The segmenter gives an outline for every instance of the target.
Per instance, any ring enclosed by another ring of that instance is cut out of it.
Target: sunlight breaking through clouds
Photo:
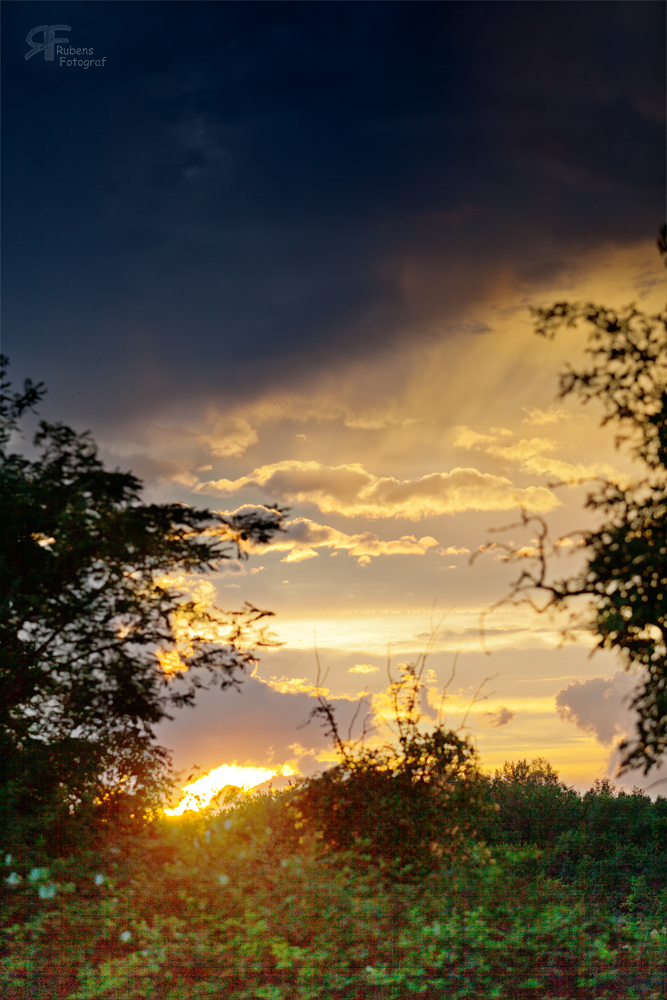
[[[548,438],[535,437],[530,439],[523,438],[513,444],[507,445],[494,444],[498,439],[496,433],[488,434],[479,433],[466,426],[461,426],[457,429],[457,436],[454,442],[454,447],[485,452],[492,457],[511,462],[518,463],[522,472],[537,476],[548,475],[555,476],[572,485],[600,476],[623,485],[628,485],[632,479],[606,462],[567,462],[550,454],[565,447],[561,442]],[[561,411],[555,409],[553,418],[549,411],[531,410],[531,419],[522,422],[543,423],[554,422],[561,418]],[[501,430],[501,434],[512,433]]]
[[[289,764],[274,768],[228,764],[216,768],[183,788],[183,799],[174,809],[164,809],[167,816],[179,816],[188,811],[198,811],[208,806],[215,796],[229,785],[247,790],[257,786],[277,775],[291,776],[297,773]]]

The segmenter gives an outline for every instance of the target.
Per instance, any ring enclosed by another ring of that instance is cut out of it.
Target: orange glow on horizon
[[[240,766],[235,764],[224,764],[182,788],[183,797],[180,803],[173,809],[164,809],[167,816],[179,816],[188,811],[198,811],[208,806],[214,797],[227,786],[234,786],[248,790],[259,785],[277,775],[291,776],[298,772],[290,765],[284,765],[277,767]]]

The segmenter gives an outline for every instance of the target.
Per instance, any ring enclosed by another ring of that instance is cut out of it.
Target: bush
[[[477,760],[477,753],[469,739],[438,725],[429,732],[422,731],[419,705],[423,686],[421,678],[427,653],[414,664],[401,664],[399,680],[390,680],[388,694],[394,710],[395,740],[367,746],[364,733],[358,742],[341,739],[331,705],[320,695],[320,704],[312,714],[322,716],[339,755],[339,765],[299,783],[292,804],[296,828],[309,833],[327,850],[352,851],[391,871],[417,876],[440,865],[444,859],[463,856],[476,836],[482,815],[489,807],[484,800],[484,784]]]
[[[385,747],[378,749],[361,748],[335,767],[304,782],[294,796],[294,810],[298,825],[310,830],[329,849],[341,851],[355,850],[367,856],[374,862],[382,861],[404,871],[409,867],[416,875],[438,866],[443,858],[459,856],[476,834],[483,805],[483,784],[477,765],[475,750],[468,741],[439,727],[427,734],[414,732],[400,744],[400,749]]]

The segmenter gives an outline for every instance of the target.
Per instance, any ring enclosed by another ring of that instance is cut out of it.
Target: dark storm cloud
[[[53,413],[99,426],[193,400],[244,398],[273,384],[292,385],[322,366],[382,352],[404,334],[419,335],[474,301],[502,268],[532,290],[564,269],[575,254],[604,242],[622,243],[653,235],[663,213],[664,5],[650,2],[552,3],[95,3],[54,3],[4,4],[4,345],[18,371],[49,380]],[[107,65],[83,70],[25,57],[27,31],[45,23],[70,25],[70,45],[92,46]]]

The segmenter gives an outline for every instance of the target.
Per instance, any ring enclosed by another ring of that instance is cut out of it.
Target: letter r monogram
[[[25,56],[26,60],[30,58],[35,54],[43,50],[45,55],[45,60],[49,61],[53,61],[54,57],[54,43],[69,43],[69,38],[59,38],[55,37],[55,33],[59,30],[72,31],[71,26],[60,24],[58,25],[44,25],[33,28],[26,37],[27,43],[31,46],[31,50]],[[33,42],[33,36],[43,31],[44,43],[39,43]]]

